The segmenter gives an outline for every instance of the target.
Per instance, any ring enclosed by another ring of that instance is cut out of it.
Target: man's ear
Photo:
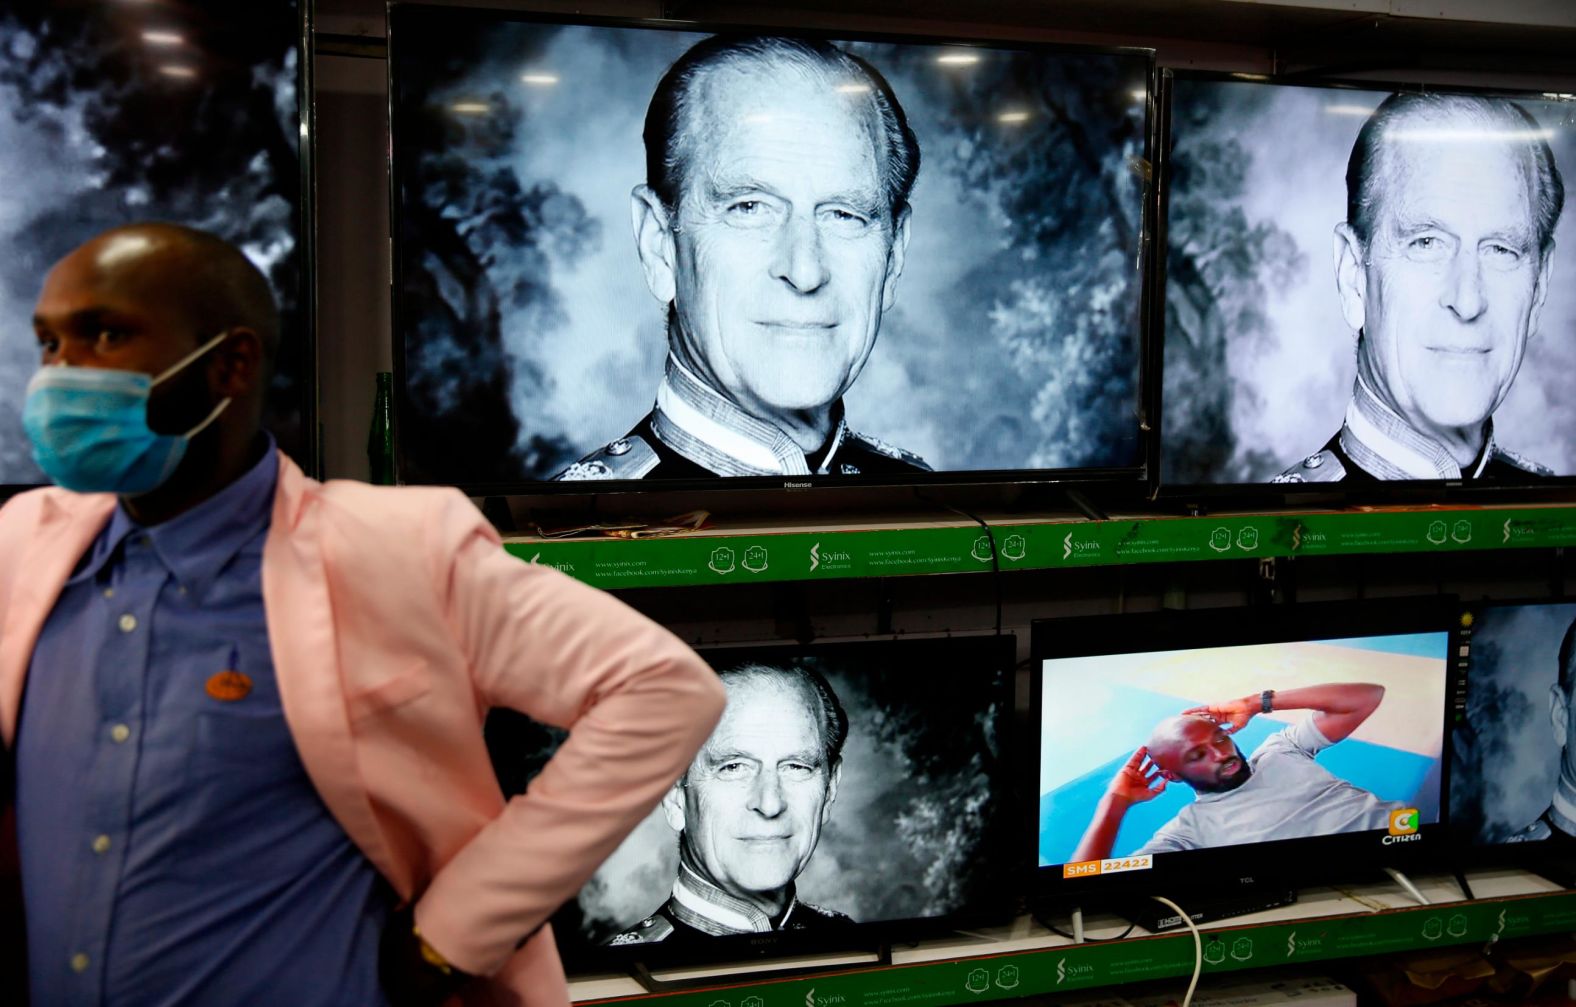
[[[821,813],[821,822],[824,826],[829,819],[832,805],[835,801],[840,780],[842,764],[840,760],[832,767],[829,777],[827,796],[822,806]]]
[[[684,799],[684,783],[682,778],[667,791],[661,800],[660,805],[664,818],[671,829],[676,833],[684,830],[685,822]]]
[[[1343,222],[1335,227],[1333,248],[1336,280],[1343,315],[1348,325],[1354,332],[1363,330],[1365,323],[1366,279],[1366,256],[1363,244],[1349,223]]]
[[[1535,285],[1534,296],[1527,326],[1528,337],[1537,334],[1539,316],[1547,295],[1556,249],[1555,243],[1551,239],[1548,249],[1543,255]]]
[[[668,209],[649,186],[642,184],[633,189],[631,195],[632,224],[638,253],[649,290],[663,306],[670,304],[675,298],[675,251],[673,225]]]
[[[910,237],[910,225],[911,211],[909,205],[905,202],[898,213],[894,222],[894,237],[887,256],[886,273],[883,284],[882,311],[890,310],[895,302],[895,286],[906,260],[906,250]]]
[[[1568,702],[1564,691],[1560,684],[1557,682],[1550,687],[1550,720],[1554,738],[1557,745],[1562,749],[1566,746],[1568,739]]]
[[[226,339],[214,349],[209,371],[215,392],[220,396],[243,400],[264,379],[263,347],[261,337],[249,327],[237,327],[230,330]]]

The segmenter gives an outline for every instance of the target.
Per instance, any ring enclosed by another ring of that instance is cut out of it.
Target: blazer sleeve
[[[726,695],[715,673],[676,636],[611,596],[548,568],[525,563],[506,553],[494,531],[463,495],[439,494],[428,527],[427,556],[440,586],[447,620],[471,668],[475,688],[487,705],[508,707],[572,732],[532,784],[439,870],[414,909],[424,938],[458,967],[473,974],[490,975],[575,892],[671,787],[720,719]]]

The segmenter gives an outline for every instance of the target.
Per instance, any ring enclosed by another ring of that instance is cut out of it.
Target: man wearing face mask
[[[512,560],[469,502],[452,490],[380,488],[309,480],[258,426],[279,331],[267,282],[239,251],[207,233],[153,223],[112,230],[75,250],[49,272],[33,318],[42,366],[29,385],[23,420],[40,466],[60,487],[20,495],[0,510],[0,728],[12,764],[32,995],[36,1003],[172,1003],[417,1004],[510,991],[526,1004],[567,1004],[564,977],[545,920],[667,791],[720,716],[723,692],[710,670],[673,636],[614,600],[553,571]],[[574,732],[527,794],[503,804],[480,731],[485,707],[507,706]]]

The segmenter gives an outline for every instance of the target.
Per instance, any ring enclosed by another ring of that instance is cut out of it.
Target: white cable
[[[1079,907],[1072,910],[1071,919],[1073,938],[1074,944],[1081,944],[1085,942],[1084,933],[1084,923],[1082,909]]]
[[[1203,963],[1201,933],[1189,914],[1174,902],[1161,896],[1151,897],[1176,912],[1192,934],[1195,951],[1195,962],[1191,979],[1180,1007],[1189,1007],[1200,976]]]

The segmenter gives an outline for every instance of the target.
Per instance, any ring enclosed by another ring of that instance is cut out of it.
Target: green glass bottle
[[[367,448],[370,482],[381,485],[391,485],[395,484],[392,415],[392,372],[378,372],[376,376],[376,393]]]

